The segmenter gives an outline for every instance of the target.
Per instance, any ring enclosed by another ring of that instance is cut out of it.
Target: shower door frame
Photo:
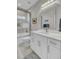
[[[29,16],[30,19],[29,20],[29,35],[31,35],[31,12],[28,11],[22,8],[18,7],[17,6],[17,10],[24,11],[22,12],[29,13],[30,18]]]

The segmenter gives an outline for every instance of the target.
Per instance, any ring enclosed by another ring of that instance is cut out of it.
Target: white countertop
[[[60,32],[53,30],[48,30],[48,32],[47,32],[44,30],[36,30],[38,31],[34,31],[31,33],[35,33],[46,37],[54,39],[61,40],[61,32]]]

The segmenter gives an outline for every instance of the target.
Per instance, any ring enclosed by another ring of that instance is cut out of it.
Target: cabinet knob
[[[41,44],[40,41],[38,41],[38,45],[40,48]]]
[[[50,51],[50,47],[49,44],[47,48],[49,54]]]
[[[34,38],[31,38],[31,42],[34,42]]]

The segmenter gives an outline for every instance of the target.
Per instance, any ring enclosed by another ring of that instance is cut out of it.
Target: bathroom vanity
[[[33,31],[31,35],[31,47],[34,52],[42,59],[61,59],[61,33],[57,31],[54,31],[48,30],[48,32],[47,32],[43,30],[39,30],[37,31]]]

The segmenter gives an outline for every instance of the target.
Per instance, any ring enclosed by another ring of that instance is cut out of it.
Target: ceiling
[[[17,7],[19,7],[27,10],[37,3],[39,0],[17,0],[18,4],[17,2]]]

